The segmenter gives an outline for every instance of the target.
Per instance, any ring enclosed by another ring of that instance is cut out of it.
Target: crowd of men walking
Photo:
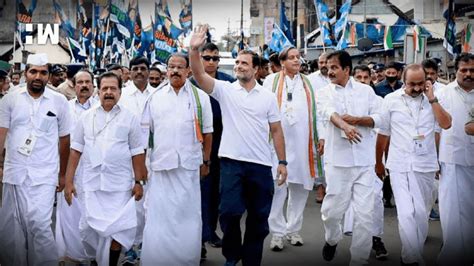
[[[143,57],[133,58],[128,68],[112,64],[102,73],[92,73],[82,66],[72,65],[66,69],[59,65],[50,65],[46,54],[29,55],[24,73],[25,82],[2,91],[0,102],[0,151],[6,150],[3,169],[3,190],[0,211],[0,265],[55,265],[64,260],[101,265],[133,265],[139,257],[140,265],[198,265],[206,256],[205,243],[221,248],[227,265],[261,265],[265,237],[271,232],[271,250],[280,252],[287,243],[296,246],[305,244],[300,232],[303,222],[303,212],[310,192],[315,186],[325,232],[322,257],[331,262],[344,234],[352,234],[351,265],[366,265],[372,248],[379,260],[389,255],[382,242],[384,207],[391,207],[393,194],[402,246],[401,265],[424,265],[423,248],[428,232],[428,221],[434,202],[438,199],[443,241],[438,260],[439,265],[473,265],[474,256],[470,249],[474,244],[474,203],[470,195],[474,187],[474,54],[462,54],[455,59],[456,80],[446,85],[438,82],[438,63],[430,58],[420,64],[360,65],[353,67],[350,55],[344,51],[324,53],[318,59],[318,71],[308,75],[303,73],[300,52],[291,46],[265,61],[252,51],[239,51],[234,68],[235,78],[218,71],[219,53],[217,46],[206,42],[207,26],[198,25],[190,39],[189,55],[174,53],[167,60],[166,73]],[[4,87],[7,72],[0,71],[0,88]],[[51,229],[53,209],[56,204],[55,233]],[[245,232],[241,232],[241,219],[246,212]],[[222,240],[218,234],[218,223],[223,233]],[[434,185],[439,178],[439,191]]]

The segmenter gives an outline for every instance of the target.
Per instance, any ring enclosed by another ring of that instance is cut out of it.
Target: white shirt
[[[156,88],[153,88],[148,82],[146,87],[143,92],[138,89],[133,82],[134,81],[129,80],[126,87],[123,88],[122,91],[119,103],[122,107],[124,107],[128,109],[135,115],[139,118],[142,116],[146,101],[148,98]],[[142,136],[143,146],[147,148],[148,141],[149,129],[144,127],[140,130],[142,131]]]
[[[271,146],[269,142],[270,127],[269,123],[274,123],[280,121],[280,117],[276,99],[272,92],[265,90],[257,83],[248,93],[246,89],[241,87],[238,81],[232,83],[225,81],[214,80],[215,84],[211,96],[215,98],[220,104],[222,113],[223,127],[223,132],[219,152],[219,156],[241,161],[251,162],[268,166],[272,166]]]
[[[447,87],[446,86],[446,85],[443,84],[437,81],[435,81],[433,85],[433,89],[434,93],[438,93],[438,91],[442,90]]]
[[[328,77],[321,74],[320,70],[317,71],[308,75],[308,78],[311,83],[311,84],[316,91],[318,91],[330,84],[332,83]]]
[[[101,105],[96,105],[84,112],[80,118],[74,131],[71,148],[82,153],[83,173],[82,180],[84,191],[125,191],[129,190],[133,187],[134,179],[134,174],[132,168],[132,157],[145,152],[141,142],[141,134],[139,120],[128,109],[115,105],[110,112],[106,112]]]
[[[444,163],[457,164],[464,166],[474,166],[474,136],[470,136],[466,134],[464,129],[466,121],[470,120],[469,112],[474,106],[474,90],[471,90],[469,93],[459,87],[456,80],[446,86],[447,87],[438,93],[439,102],[443,107],[452,117],[452,123],[451,128],[441,131],[440,150],[439,149],[440,155],[439,160]]]
[[[312,189],[314,183],[311,177],[309,166],[308,149],[309,139],[308,108],[307,97],[304,89],[303,82],[299,74],[292,79],[288,76],[285,77],[285,83],[282,92],[282,101],[280,110],[281,122],[284,134],[285,140],[286,158],[288,162],[288,182],[302,184],[308,189]],[[266,90],[273,91],[273,86],[276,76],[274,75],[266,79],[263,85]],[[322,121],[316,117],[318,133],[322,126]],[[278,164],[278,159],[274,155],[273,170],[275,171]],[[287,93],[292,92],[292,100],[288,102]],[[316,152],[316,143],[313,143],[313,151]],[[277,88],[275,94],[277,101]]]
[[[356,81],[351,77],[344,88],[338,85],[331,84],[319,91],[319,99],[317,101],[318,107],[324,119],[328,121],[333,113],[337,113],[340,115],[347,114],[359,117],[370,116],[374,121],[375,129],[380,123],[380,118],[379,111],[381,103],[381,98],[376,95],[371,87]],[[335,126],[332,122],[329,122],[325,134],[325,162],[339,167],[370,166],[375,164],[375,160],[373,136],[373,128],[356,126],[362,137],[361,142],[357,144],[352,144],[346,139],[343,131]]]
[[[67,100],[64,96],[49,89],[45,89],[43,95],[37,99],[32,98],[24,86],[16,91],[5,95],[0,102],[0,127],[8,128],[6,144],[6,154],[4,166],[4,171],[3,182],[16,185],[24,184],[33,186],[43,184],[57,185],[59,169],[59,152],[58,148],[59,138],[69,135],[70,129],[71,119]],[[30,134],[36,135],[36,142],[29,156],[24,155],[18,151],[19,147],[23,146]]]
[[[382,124],[378,134],[390,136],[390,151],[388,155],[386,167],[392,171],[401,172],[417,171],[418,172],[433,172],[439,170],[435,140],[435,130],[438,126],[431,106],[424,94],[414,98],[406,94],[404,88],[387,95],[384,99],[381,112]],[[418,137],[420,139],[414,140]]]
[[[186,85],[181,88],[177,94],[169,84],[163,87],[151,95],[148,104],[150,120],[150,128],[152,129],[154,146],[152,152],[150,161],[152,170],[156,171],[176,169],[180,166],[189,170],[197,170],[203,161],[202,145],[197,139],[195,129],[195,107],[194,95],[192,91],[190,82],[186,80]],[[213,118],[211,105],[209,96],[198,88],[198,93],[202,110],[202,134],[213,133]]]

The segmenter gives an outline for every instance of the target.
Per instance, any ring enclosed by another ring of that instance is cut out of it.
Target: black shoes
[[[330,261],[334,258],[336,251],[337,244],[333,246],[330,245],[326,242],[323,248],[322,253],[324,260],[329,261]]]
[[[375,237],[374,235],[373,240],[373,244],[372,248],[375,252],[375,255],[376,259],[381,260],[385,260],[389,254],[385,248],[384,243],[383,243],[381,238],[379,237]]]
[[[222,246],[222,239],[217,236],[218,235],[214,233],[213,236],[212,236],[210,241],[208,242],[211,246],[212,247],[217,248],[221,248]]]

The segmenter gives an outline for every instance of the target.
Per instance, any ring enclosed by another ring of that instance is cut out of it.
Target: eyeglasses
[[[202,56],[202,57],[205,61],[209,61],[211,60],[215,62],[221,61],[220,60],[220,56]]]

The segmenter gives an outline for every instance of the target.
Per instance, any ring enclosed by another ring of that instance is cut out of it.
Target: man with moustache
[[[321,157],[323,150],[323,141],[319,134],[323,125],[316,112],[315,92],[308,78],[299,72],[301,64],[299,51],[293,46],[280,51],[279,57],[283,70],[278,73],[269,75],[263,85],[265,89],[274,93],[277,99],[282,119],[282,126],[284,133],[289,175],[285,184],[281,186],[277,185],[278,179],[274,183],[274,192],[271,210],[268,222],[272,236],[270,247],[272,251],[281,251],[284,247],[284,237],[291,245],[301,246],[305,243],[299,233],[303,223],[303,213],[309,193],[313,188],[314,180],[322,171]],[[276,170],[278,163],[277,156],[274,152],[273,169],[274,179],[277,179]],[[284,212],[284,204],[288,194],[288,202],[285,216]]]
[[[74,131],[66,176],[65,199],[69,205],[73,204],[73,196],[78,198],[78,188],[82,185],[83,196],[80,200],[84,207],[79,227],[82,240],[87,255],[95,257],[99,265],[117,265],[122,247],[126,250],[130,248],[134,242],[136,233],[137,221],[135,202],[141,199],[143,194],[143,181],[146,177],[144,149],[141,140],[140,124],[138,118],[127,109],[117,104],[119,100],[122,86],[120,77],[111,72],[107,72],[98,77],[98,86],[100,103],[87,110],[81,115]],[[77,173],[81,175],[81,180],[74,182],[74,177]],[[82,165],[82,173],[78,173],[77,168],[80,161]]]
[[[200,177],[208,176],[210,155],[212,142],[212,111],[209,96],[193,85],[187,78],[190,70],[188,57],[180,52],[171,55],[167,63],[168,67],[167,76],[170,82],[153,93],[148,99],[142,122],[142,126],[148,126],[152,135],[154,147],[151,151],[150,163],[151,167],[151,174],[146,197],[146,222],[144,232],[141,260],[142,265],[198,265],[200,260],[202,226],[200,188]]]
[[[71,259],[80,262],[85,262],[93,257],[86,255],[80,235],[79,226],[79,221],[83,212],[83,208],[82,165],[80,162],[74,178],[74,182],[76,186],[78,197],[73,199],[74,204],[68,206],[66,201],[62,194],[57,199],[56,222],[55,234],[60,260]],[[93,78],[93,74],[86,69],[80,71],[73,77],[72,81],[75,87],[77,97],[69,101],[69,105],[72,118],[71,131],[71,139],[74,139],[74,127],[78,124],[79,118],[83,113],[93,107],[96,102],[92,95],[94,91]]]
[[[435,138],[435,131],[437,126],[448,130],[451,126],[451,117],[438,102],[434,94],[434,89],[430,80],[426,80],[426,75],[421,64],[411,64],[405,70],[403,76],[404,87],[386,96],[382,105],[381,116],[382,120],[377,141],[376,173],[381,179],[385,174],[385,169],[382,158],[390,135],[390,151],[387,159],[386,166],[390,171],[392,188],[396,205],[400,237],[402,244],[401,261],[402,265],[424,265],[423,254],[423,248],[428,232],[428,219],[431,208],[435,176],[439,168],[437,157]]]
[[[350,203],[354,211],[354,225],[351,249],[351,264],[366,264],[370,253],[372,241],[373,204],[367,204],[367,202],[374,202],[373,187],[375,175],[374,171],[375,159],[374,143],[370,137],[372,129],[380,124],[378,99],[373,90],[370,86],[360,83],[351,78],[352,64],[350,55],[345,51],[335,51],[327,56],[328,75],[331,80],[331,84],[321,90],[319,94],[321,111],[324,119],[329,121],[325,135],[325,171],[328,177],[326,191],[326,195],[321,208],[322,220],[324,225],[326,243],[323,249],[323,258],[328,261],[333,260],[337,245],[342,238],[341,221]]]
[[[382,236],[384,227],[384,211],[382,187],[383,187],[383,178],[374,178],[373,190],[374,192],[374,201],[373,224],[372,248],[375,253],[375,258],[381,260],[385,260],[389,254],[388,253],[382,240]],[[353,74],[354,79],[357,81],[370,86],[374,88],[370,76],[370,68],[365,65],[359,65],[354,67]],[[344,234],[351,235],[354,221],[354,212],[352,206],[350,206],[344,216]],[[374,129],[368,137],[373,143],[375,148],[376,134]],[[381,104],[382,98],[378,97],[379,104]]]
[[[161,83],[162,77],[161,79],[162,74],[160,70],[156,67],[151,67],[149,71],[149,83],[151,87],[156,88],[157,88]]]
[[[49,87],[50,87],[54,90],[59,91],[58,86],[66,80],[66,69],[63,65],[59,64],[55,64],[51,66],[51,75],[49,79]]]
[[[271,147],[268,140],[270,136],[273,140],[279,163],[276,175],[280,177],[279,184],[283,184],[287,177],[285,148],[278,107],[274,95],[257,84],[254,78],[259,66],[259,56],[250,51],[245,50],[239,51],[234,69],[238,81],[232,83],[211,78],[204,70],[200,59],[199,48],[204,45],[206,39],[207,25],[198,25],[195,30],[190,42],[190,56],[191,66],[194,77],[202,89],[216,99],[221,107],[223,120],[223,132],[219,155],[221,159],[221,179],[220,190],[221,194],[219,211],[220,217],[220,223],[223,233],[223,241],[222,252],[226,259],[226,266],[235,265],[241,260],[244,265],[260,265],[262,257],[263,243],[269,231],[268,226],[268,217],[270,212],[273,192],[272,163]],[[240,226],[240,219],[247,210],[246,229],[243,244]]]
[[[330,84],[330,79],[328,78],[327,59],[327,53],[323,52],[318,59],[318,66],[319,70],[309,75],[308,78],[310,81],[313,88],[316,92],[318,94],[320,90]],[[322,203],[326,192],[326,182],[324,173],[320,173],[320,175],[315,179],[316,193],[316,203]],[[322,144],[324,146],[324,140]],[[325,123],[323,126],[326,127]]]
[[[6,147],[6,153],[3,174],[3,205],[0,209],[0,265],[58,265],[58,253],[51,226],[55,192],[61,192],[64,186],[64,178],[69,150],[69,140],[70,114],[67,101],[64,96],[53,91],[45,88],[50,75],[47,54],[33,54],[28,57],[25,72],[26,86],[6,95],[0,102],[0,152]]]
[[[383,81],[385,80],[385,71],[386,69],[384,64],[378,63],[380,64],[375,64],[372,69],[374,72],[375,79],[374,84],[377,85]]]
[[[439,82],[438,79],[439,66],[437,62],[435,60],[431,59],[426,59],[422,61],[422,65],[424,70],[426,74],[426,79],[430,81],[433,85],[434,92],[437,93],[437,91],[441,90],[441,89],[445,88],[445,85]]]
[[[472,197],[472,191],[474,191],[474,137],[466,134],[465,129],[465,123],[469,120],[474,104],[474,54],[463,53],[458,56],[455,61],[456,77],[455,81],[447,85],[446,89],[440,91],[438,95],[440,103],[452,117],[452,128],[441,130],[441,135],[439,151],[439,160],[441,164],[441,174],[439,184],[439,205],[441,225],[443,233],[443,245],[437,262],[441,265],[472,265],[474,261],[474,254],[472,250],[474,243],[474,204]]]
[[[57,88],[59,92],[66,96],[67,99],[70,100],[76,97],[75,93],[75,89],[73,83],[72,84],[72,79],[77,72],[81,69],[85,67],[83,64],[70,64],[67,66],[66,77],[66,78],[64,82],[60,84]]]
[[[18,71],[14,71],[10,76],[11,82],[13,86],[16,86],[20,84],[21,74],[22,73]]]

